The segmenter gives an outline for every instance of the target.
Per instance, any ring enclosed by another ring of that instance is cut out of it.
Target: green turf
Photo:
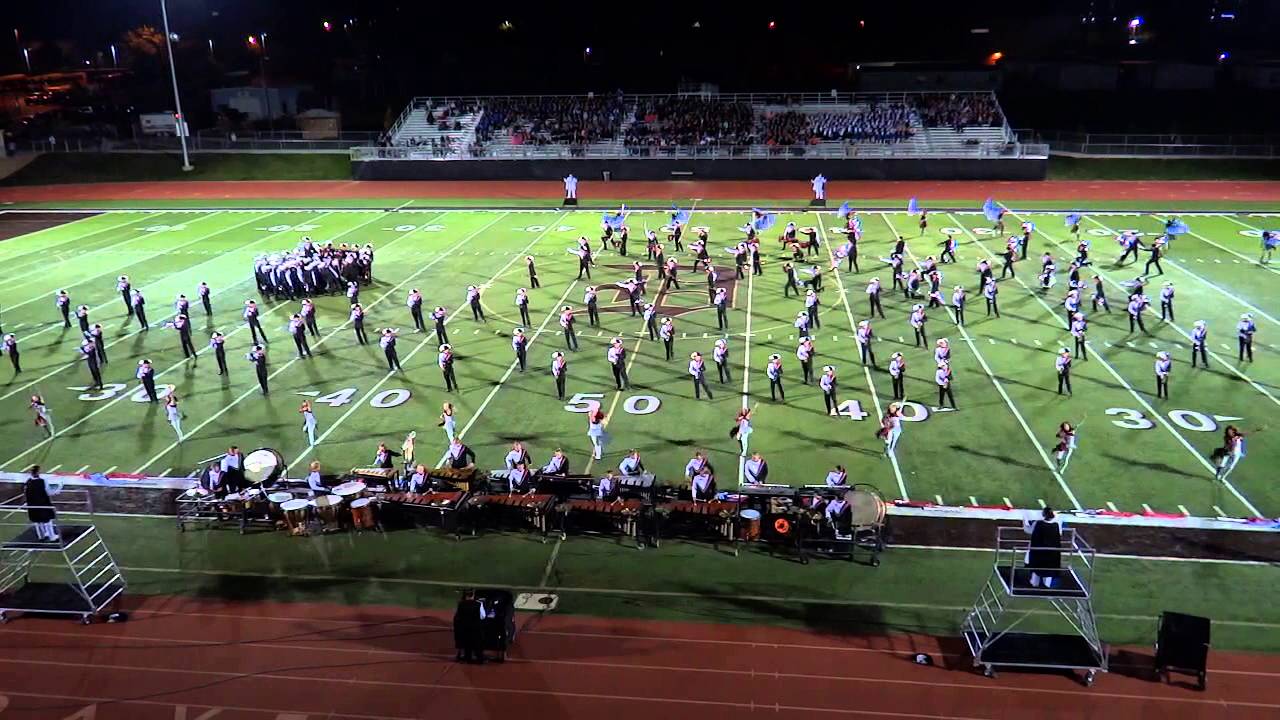
[[[190,158],[195,170],[188,172],[182,171],[181,154],[174,153],[45,153],[12,175],[0,181],[0,185],[41,185],[75,183],[102,183],[131,181],[214,180],[350,180],[350,158],[345,152],[333,153],[193,153]]]
[[[178,535],[171,520],[99,517],[95,521],[124,571],[132,594],[182,594],[243,600],[326,601],[344,604],[388,604],[442,608],[452,606],[458,588],[470,585],[546,588],[560,595],[559,612],[668,620],[761,623],[837,632],[923,632],[953,635],[991,569],[993,554],[979,551],[890,549],[879,568],[839,561],[818,561],[806,566],[749,547],[738,557],[700,545],[672,541],[640,552],[599,536],[572,537],[558,547],[523,534],[466,536],[460,543],[434,529],[298,538],[261,530],[242,537],[229,530],[192,530]],[[1280,650],[1280,613],[1267,599],[1275,570],[1265,566],[1099,558],[1095,583],[1101,634],[1110,644],[1151,644],[1156,614],[1165,609],[1206,615],[1214,618],[1214,647],[1271,651]],[[1043,627],[1050,618],[1040,615],[1030,621]]]
[[[1159,159],[1066,157],[1056,155],[1050,158],[1047,180],[1220,180],[1224,181],[1243,180],[1280,180],[1280,161],[1245,159]]]
[[[1238,368],[1252,386],[1215,359],[1212,370],[1192,370],[1178,330],[1149,317],[1152,337],[1128,336],[1118,286],[1107,286],[1117,313],[1092,315],[1093,360],[1076,364],[1074,399],[1056,396],[1052,353],[1067,337],[1060,318],[1061,286],[1043,296],[1035,287],[1036,260],[1018,265],[1019,280],[1002,282],[1003,319],[984,319],[972,264],[996,248],[979,215],[935,215],[929,238],[911,240],[915,257],[935,253],[941,228],[962,229],[959,267],[944,266],[946,288],[959,282],[971,288],[968,328],[959,333],[939,310],[930,311],[929,337],[951,339],[958,412],[930,412],[928,420],[907,424],[896,467],[883,457],[874,424],[891,391],[884,371],[863,371],[850,329],[867,312],[863,287],[873,274],[889,280],[881,262],[895,231],[914,236],[914,221],[904,214],[866,214],[861,273],[828,276],[816,364],[838,367],[841,399],[857,402],[858,419],[826,417],[818,388],[801,385],[792,322],[801,303],[781,295],[779,246],[765,243],[766,275],[736,283],[730,315],[731,384],[712,383],[715,401],[694,401],[685,368],[689,351],[709,354],[717,332],[702,278],[684,271],[684,290],[661,297],[679,333],[670,363],[609,290],[602,292],[603,329],[578,324],[583,351],[570,354],[569,394],[584,393],[577,404],[556,401],[547,368],[549,352],[564,346],[552,313],[563,304],[581,305],[583,286],[566,251],[580,233],[595,238],[599,215],[592,212],[226,212],[109,213],[0,244],[0,257],[18,278],[0,288],[4,325],[21,339],[25,373],[0,387],[0,420],[16,430],[0,437],[0,467],[13,471],[38,460],[44,467],[183,475],[230,444],[277,447],[296,470],[315,458],[334,471],[369,464],[378,439],[398,445],[408,430],[418,430],[421,459],[433,465],[444,450],[443,433],[434,426],[441,403],[450,400],[483,467],[499,466],[508,443],[524,439],[538,461],[563,445],[576,469],[589,464],[583,409],[598,402],[609,415],[612,443],[593,473],[615,465],[627,448],[641,449],[647,467],[665,481],[680,482],[683,465],[695,448],[710,452],[723,485],[738,481],[737,447],[725,434],[743,400],[743,368],[748,368],[747,403],[758,407],[752,444],[770,459],[775,482],[817,483],[839,462],[855,481],[874,483],[888,496],[963,504],[1080,507],[1233,516],[1280,513],[1280,492],[1267,477],[1276,452],[1264,433],[1226,486],[1212,481],[1202,458],[1218,445],[1226,421],[1250,431],[1268,424],[1280,394],[1269,310],[1278,306],[1274,270],[1248,264],[1258,240],[1240,234],[1275,217],[1191,217],[1197,235],[1177,239],[1163,276],[1177,285],[1178,328],[1188,331],[1195,318],[1209,321],[1213,351],[1235,368],[1233,326],[1239,313],[1253,309],[1260,329],[1256,363]],[[487,323],[475,323],[464,307],[450,322],[462,391],[446,395],[435,364],[435,336],[406,332],[399,345],[405,373],[389,376],[377,346],[355,346],[341,297],[320,297],[317,358],[297,362],[283,327],[294,306],[267,302],[264,323],[272,340],[272,395],[262,398],[244,356],[250,335],[238,320],[241,301],[254,295],[249,262],[260,252],[294,245],[302,235],[377,244],[376,286],[362,292],[371,327],[411,327],[403,296],[414,287],[455,313],[468,285],[486,283]],[[215,290],[213,318],[194,313],[197,331],[227,331],[231,378],[219,378],[211,358],[184,362],[175,332],[158,327],[172,298],[203,280]],[[108,392],[80,395],[89,374],[70,360],[76,332],[62,330],[50,298],[63,287],[108,330]],[[886,291],[886,319],[876,321],[881,368],[896,349],[908,357],[908,398],[930,408],[936,400],[931,349],[912,348],[907,301]],[[134,363],[145,355],[157,365],[159,382],[174,384],[182,400],[187,438],[179,445],[160,408],[132,401]],[[536,257],[544,287],[533,293],[529,372],[511,372],[510,333],[518,319],[510,298],[527,283],[523,255]],[[1095,215],[1089,221],[1098,269],[1110,282],[1130,279],[1134,268],[1115,269],[1111,232],[1123,226],[1154,232],[1160,221],[1147,216]],[[1041,453],[1062,420],[1083,421],[1079,451],[1065,477],[1054,476]],[[149,297],[153,332],[143,335],[127,322],[113,280],[126,272]],[[721,273],[733,275],[724,248],[734,240],[742,213],[695,213],[692,224],[709,226]],[[1036,214],[1032,258],[1049,247],[1065,268],[1069,249],[1061,216]],[[632,391],[615,392],[603,353],[613,335],[622,335],[633,354]],[[30,422],[25,397],[41,391],[52,408],[60,435],[45,443]],[[1154,399],[1150,366],[1157,348],[1171,351],[1176,361],[1170,401]],[[787,403],[771,403],[762,369],[771,352],[786,358]],[[316,398],[321,444],[308,449],[295,412],[306,392]],[[600,258],[594,282],[604,287],[631,274],[629,264],[611,251]],[[661,213],[634,214],[631,253],[643,258],[642,228],[662,221]],[[780,217],[830,230],[831,214],[796,213]]]

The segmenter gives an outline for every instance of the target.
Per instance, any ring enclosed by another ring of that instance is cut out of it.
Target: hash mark
[[[1180,512],[1185,516],[1190,516],[1190,513],[1186,507],[1180,504],[1177,506]]]
[[[1002,499],[1006,507],[1012,508],[1014,507],[1009,497],[1003,497]]]
[[[1106,504],[1109,509],[1113,512],[1118,512],[1117,506],[1112,502],[1108,501]]]
[[[938,505],[944,505],[943,499],[941,495],[935,495],[935,499],[936,499]]]
[[[1142,502],[1142,506],[1144,510],[1147,514],[1153,514],[1154,512],[1151,507],[1147,504]]]
[[[969,496],[969,498],[971,505],[976,507],[978,504],[975,496]]]
[[[82,474],[90,467],[89,465],[85,465],[77,470],[75,474]]]
[[[1038,499],[1037,501],[1040,507],[1043,508],[1047,507],[1047,503],[1042,499]]]
[[[1218,505],[1212,505],[1212,509],[1217,513],[1218,517],[1227,517],[1227,515]]]

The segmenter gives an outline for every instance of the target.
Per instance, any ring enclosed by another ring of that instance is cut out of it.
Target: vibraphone
[[[388,519],[393,519],[397,517],[408,518],[415,515],[434,514],[438,515],[442,529],[449,530],[451,525],[456,538],[459,534],[458,512],[466,505],[467,492],[460,491],[452,491],[417,493],[399,492],[385,493],[377,498]]]
[[[428,469],[428,479],[438,484],[450,486],[465,491],[471,491],[473,485],[479,477],[479,473],[474,464],[463,468],[444,467]]]
[[[395,468],[351,468],[348,478],[365,482],[370,491],[376,491],[379,487],[389,490],[397,486],[399,474]]]
[[[723,539],[734,543],[735,551],[738,538],[737,527],[741,507],[739,503],[716,500],[701,502],[695,502],[691,500],[675,500],[658,505],[655,514],[655,524],[654,543],[658,547],[663,532],[672,526],[681,526],[696,525],[703,535],[714,534],[717,540]]]
[[[533,494],[488,494],[471,496],[468,506],[478,515],[477,520],[493,515],[500,519],[504,516],[508,517],[515,515],[541,532],[545,539],[548,529],[547,520],[556,498],[550,494],[537,493]],[[473,535],[476,527],[479,522],[473,522]]]
[[[580,498],[571,498],[558,505],[556,509],[560,516],[560,527],[562,539],[566,538],[571,528],[569,523],[572,516],[574,523],[591,524],[598,528],[603,526],[633,538],[638,547],[642,547],[638,533],[639,517],[644,507],[644,502],[637,498],[611,500],[603,500]]]

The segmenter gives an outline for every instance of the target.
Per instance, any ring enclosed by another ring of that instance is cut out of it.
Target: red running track
[[[411,198],[429,200],[433,198],[512,199],[545,199],[557,205],[564,188],[558,181],[179,181],[171,182],[133,182],[0,187],[0,203],[239,199],[243,200]],[[1280,202],[1280,181],[833,181],[828,188],[828,197],[835,199],[882,200],[897,202],[914,195],[922,202],[942,200],[979,202],[991,195],[1005,202],[1027,202],[1045,200],[1165,201]],[[583,181],[578,188],[581,201],[588,202],[593,198],[622,198],[632,202],[665,202],[695,198],[707,202],[718,200],[784,199],[807,200],[812,196],[808,181],[619,181],[610,183]]]
[[[974,673],[955,644],[917,636],[854,637],[768,627],[522,615],[516,644],[507,663],[477,666],[454,664],[451,631],[444,613],[403,608],[238,602],[154,597],[135,601],[130,622],[83,627],[64,619],[19,618],[0,629],[0,718],[102,720],[278,720],[403,718],[609,720],[720,720],[791,716],[955,720],[1006,718],[1243,719],[1280,718],[1280,662],[1266,656],[1215,653],[1207,692],[1149,681],[1140,668],[1150,657],[1124,652],[1091,689],[1066,675],[1007,673],[991,680]],[[933,653],[940,667],[917,667],[908,658],[917,651]]]

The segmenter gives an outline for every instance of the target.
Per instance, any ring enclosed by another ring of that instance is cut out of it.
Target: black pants
[[[256,376],[262,392],[265,395],[269,393],[268,382],[268,374],[266,368],[260,365],[256,369]]]
[[[531,321],[528,312],[527,304],[519,304],[519,310],[522,324],[526,327],[531,326]]]
[[[1124,252],[1116,262],[1117,265],[1122,265],[1131,253],[1136,261],[1138,254],[1138,249],[1136,245],[1125,250]]]
[[[1149,275],[1151,266],[1154,264],[1158,272],[1157,274],[1162,275],[1163,271],[1159,262],[1159,258],[1155,257],[1151,257],[1147,262],[1144,268],[1143,275]]]
[[[441,369],[446,386],[446,391],[456,391],[458,387],[454,370],[452,365],[449,365]]]
[[[938,403],[939,407],[944,407],[945,405],[944,399],[949,402],[951,407],[955,409],[956,405],[951,387],[949,384],[945,386],[939,386],[938,391]]]
[[[718,329],[728,329],[727,313],[726,308],[717,305],[717,315]]]
[[[752,263],[753,271],[753,275],[760,276],[758,275],[763,275],[763,270],[758,256],[753,259]]]
[[[785,394],[783,384],[781,378],[777,379],[770,379],[770,389],[771,399],[776,401],[780,397],[785,402]]]
[[[807,310],[811,325],[816,329],[821,328],[817,304],[808,307]]]
[[[1253,352],[1252,348],[1253,344],[1252,339],[1247,339],[1238,337],[1239,359],[1242,362],[1246,356],[1251,363],[1253,360]]]
[[[522,348],[516,351],[517,360],[518,362],[520,371],[523,372],[526,370],[527,360],[527,352]]]
[[[579,278],[580,280],[585,272],[587,278],[591,280],[591,275],[590,271],[589,262],[586,260],[580,260],[578,280]]]
[[[1001,275],[1001,279],[1005,278],[1006,274],[1010,277],[1016,278],[1012,262],[1006,261],[1002,268]]]
[[[363,345],[368,343],[367,335],[364,328],[364,323],[362,319],[354,323],[354,329],[356,337],[358,343]]]
[[[256,316],[248,320],[248,324],[251,331],[251,337],[254,344],[260,344],[259,335],[261,335],[261,343],[266,343],[267,339],[264,331],[257,317]]]
[[[300,328],[292,335],[299,358],[310,356],[311,353],[304,329]]]
[[[70,314],[69,305],[64,305],[59,307],[59,310],[64,320],[64,328],[71,328],[70,318]]]
[[[719,378],[719,382],[724,383],[732,380],[729,366],[727,362],[717,362],[716,364]]]
[[[558,376],[555,376],[555,382],[558,399],[563,401],[565,398],[565,388],[566,380],[565,375],[562,374]]]
[[[901,399],[905,398],[904,381],[904,377],[900,375],[896,377],[892,377],[892,385],[893,399]]]
[[[88,333],[90,329],[87,316],[79,316],[78,314],[77,318],[81,333]]]
[[[93,381],[93,388],[101,389],[103,387],[103,383],[99,366],[95,362],[88,365]]]
[[[597,303],[589,303],[587,307],[588,313],[588,319],[589,325],[594,326],[598,325],[600,321]]]
[[[801,361],[802,373],[802,383],[807,385],[813,380],[813,368],[812,359]]]
[[[570,327],[564,329],[564,333],[568,350],[577,351],[579,346],[575,331]]]
[[[1157,397],[1160,398],[1168,399],[1168,381],[1167,377],[1156,376],[1156,381]]]
[[[1204,345],[1194,345],[1193,343],[1191,358],[1193,367],[1197,367],[1197,358],[1206,368],[1208,365],[1206,349]]]
[[[487,322],[482,308],[478,300],[472,302],[470,306],[473,314],[473,320]]]
[[[1141,314],[1135,315],[1131,313],[1129,315],[1129,332],[1134,332],[1135,326],[1140,329],[1145,333],[1147,332]]]
[[[208,295],[202,295],[201,298],[202,305],[207,316],[209,316],[212,314],[212,310],[210,298]]]
[[[226,364],[226,357],[225,350],[221,347],[215,348],[215,357],[219,370],[219,375],[230,375]]]
[[[883,311],[881,300],[878,294],[872,294],[868,296],[869,298],[870,309],[869,312],[869,317],[878,314],[881,319],[885,318]]]
[[[11,363],[16,374],[21,372],[20,359],[20,353],[16,350],[12,350],[9,354]]]
[[[707,384],[704,375],[699,374],[699,375],[693,377],[693,383],[696,399],[701,399],[701,391],[705,391],[708,399],[713,399],[712,393]]]
[[[650,318],[646,323],[646,329],[648,333],[648,337],[651,342],[657,339],[657,333],[656,316]]]
[[[436,328],[437,338],[441,344],[448,344],[449,342],[444,322],[436,321]]]
[[[134,309],[131,300],[130,295],[128,291],[121,291],[122,300],[126,308],[127,316],[132,318],[134,314]]]
[[[744,265],[740,263],[735,265],[735,279],[745,279]]]
[[[1026,260],[1028,256],[1029,246],[1029,238],[1024,238],[1021,244],[1021,259]]]
[[[417,307],[411,309],[411,315],[415,329],[424,332],[426,331],[421,308]]]
[[[318,337],[318,325],[314,313],[304,316],[305,326],[312,337]]]
[[[709,284],[707,289],[708,295],[708,303],[714,303],[715,292],[716,288],[714,284]]]
[[[674,349],[674,337],[663,338],[663,342],[665,354],[665,359],[670,362],[673,359]]]
[[[824,391],[823,395],[824,399],[824,405],[828,414],[834,414],[838,408],[838,401],[834,391],[829,392]]]
[[[1058,383],[1057,394],[1062,395],[1065,386],[1066,393],[1071,396],[1072,390],[1070,376],[1070,372],[1060,372],[1058,376]]]
[[[956,263],[957,261],[955,256],[952,250],[948,249],[942,252],[940,256],[940,262],[947,262]],[[946,259],[950,257],[950,260]]]
[[[104,365],[108,364],[108,358],[106,352],[105,341],[101,338],[95,339],[96,352],[100,365]]]
[[[1108,314],[1111,312],[1109,304],[1104,296],[1099,296],[1092,299],[1091,305],[1094,312],[1098,310],[1100,304]]]
[[[1075,354],[1083,361],[1088,361],[1087,345],[1085,339],[1077,337],[1074,342],[1075,346]]]
[[[873,348],[870,342],[865,343],[859,344],[860,354],[862,364],[866,365],[870,359],[870,364],[875,368],[877,365]]]
[[[149,330],[149,325],[146,318],[143,306],[137,306],[135,309],[135,314],[139,323],[141,331],[145,332]]]
[[[1161,301],[1161,320],[1165,320],[1167,315],[1167,320],[1171,322],[1175,322],[1174,309],[1172,301]]]
[[[675,276],[669,274],[664,277],[662,291],[668,291],[673,285],[677,290],[681,287]]]
[[[986,298],[986,315],[989,316],[993,314],[999,319],[1000,315],[998,308],[997,300],[993,298]]]
[[[963,325],[965,321],[964,312],[964,305],[953,305],[953,309],[955,320],[957,325]]]
[[[190,333],[180,333],[180,340],[182,348],[184,354],[184,358],[191,357],[195,357],[197,354]]]
[[[622,390],[629,387],[629,378],[623,361],[612,364],[612,370],[617,390]]]
[[[917,328],[913,328],[916,346],[927,346],[928,342],[925,328],[923,325]]]
[[[533,289],[539,288],[540,286],[536,273],[531,270],[529,274],[530,284],[530,288]]]
[[[158,397],[155,386],[154,380],[152,375],[147,375],[142,381],[143,386],[150,402],[158,402]]]
[[[784,297],[789,297],[793,290],[799,296],[801,293],[793,278],[789,278],[784,286]]]

